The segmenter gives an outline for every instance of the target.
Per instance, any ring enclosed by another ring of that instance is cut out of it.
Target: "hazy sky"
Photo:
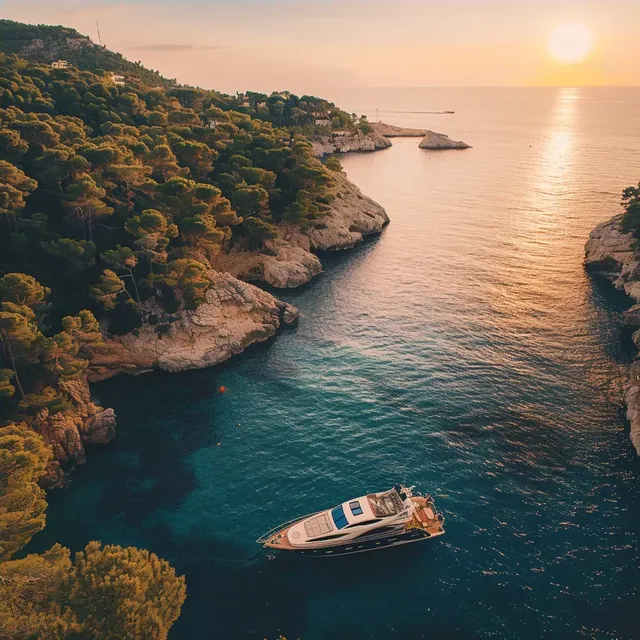
[[[102,40],[108,47],[180,81],[222,91],[289,89],[298,93],[334,87],[524,85],[640,85],[640,0],[169,0],[0,0],[0,16],[30,23],[64,24],[75,28],[97,41],[96,18],[100,24]],[[549,54],[548,42],[553,30],[567,22],[584,24],[593,36],[594,50],[579,64],[561,64]]]

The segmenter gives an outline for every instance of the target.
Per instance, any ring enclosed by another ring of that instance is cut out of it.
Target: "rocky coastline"
[[[371,131],[365,134],[360,131],[350,133],[336,132],[328,135],[312,137],[311,141],[314,155],[318,157],[334,153],[365,152],[371,152],[388,148],[392,146],[391,137],[423,137],[428,134],[428,130],[407,128],[381,122],[369,123]]]
[[[322,265],[315,252],[351,249],[367,236],[380,234],[389,222],[387,213],[380,205],[367,196],[341,172],[332,172],[335,189],[335,197],[326,216],[302,232],[298,227],[280,224],[278,238],[266,243],[265,250],[260,252],[236,251],[222,252],[211,262],[214,270],[227,272],[235,277],[248,282],[264,282],[276,288],[294,288],[306,283],[322,271]]]
[[[170,315],[156,305],[146,310],[146,316],[154,318],[154,323],[122,336],[104,335],[105,346],[95,352],[86,375],[66,385],[63,391],[72,408],[63,413],[38,416],[39,430],[53,447],[55,458],[44,481],[45,486],[60,486],[66,482],[66,472],[86,460],[85,445],[109,442],[115,435],[116,417],[113,410],[100,407],[91,399],[89,383],[98,382],[122,373],[135,375],[158,369],[174,372],[208,367],[221,363],[251,345],[272,338],[282,327],[296,323],[299,317],[297,309],[252,284],[262,282],[276,288],[293,288],[303,285],[323,271],[317,252],[344,250],[352,248],[368,236],[380,234],[389,222],[389,217],[380,205],[365,195],[341,171],[333,171],[335,196],[326,215],[305,229],[283,224],[278,227],[278,237],[268,242],[262,251],[233,250],[221,253],[211,261],[210,286],[201,305],[195,310],[182,309]],[[429,137],[430,131],[398,127],[380,122],[373,125],[371,133],[312,140],[315,155],[320,156],[338,151],[372,151],[391,147],[390,137]],[[640,384],[637,414],[640,427]]]
[[[390,220],[384,209],[364,194],[341,172],[332,172],[335,188],[335,197],[326,216],[319,222],[303,231],[296,227],[281,224],[278,237],[268,243],[262,252],[238,251],[222,252],[212,261],[211,284],[202,303],[194,310],[181,309],[173,314],[165,313],[158,304],[148,303],[144,315],[154,318],[154,322],[122,336],[104,335],[104,346],[94,351],[87,374],[59,386],[69,402],[69,410],[51,415],[45,411],[37,419],[39,431],[52,447],[55,455],[42,484],[48,487],[63,486],[70,470],[86,461],[85,445],[109,442],[115,436],[116,418],[113,409],[99,407],[90,396],[89,383],[102,381],[122,373],[137,375],[157,369],[174,372],[215,366],[253,344],[267,340],[285,326],[295,324],[299,317],[298,310],[250,283],[263,282],[275,288],[293,288],[306,283],[323,270],[316,252],[351,249],[367,236],[381,233]]]
[[[634,301],[633,305],[623,313],[624,324],[635,329],[632,338],[635,344],[640,348],[640,249],[636,246],[637,241],[632,234],[624,232],[621,224],[623,215],[618,215],[596,227],[591,233],[585,247],[585,267],[591,272],[605,277],[618,289],[623,291]],[[624,400],[627,418],[630,424],[630,440],[640,456],[640,358],[629,367],[629,376],[624,392]]]

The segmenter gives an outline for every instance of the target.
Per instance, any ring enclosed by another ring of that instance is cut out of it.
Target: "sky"
[[[640,19],[640,0],[178,0],[0,0],[0,17],[30,23],[65,24],[97,40],[96,19],[99,23],[103,45],[181,82],[231,93],[248,89],[267,92],[287,89],[299,94],[339,87],[464,86],[539,86],[640,85],[640,37],[636,36]],[[548,43],[555,29],[576,22],[591,33],[594,48],[578,63],[561,62],[550,54]]]

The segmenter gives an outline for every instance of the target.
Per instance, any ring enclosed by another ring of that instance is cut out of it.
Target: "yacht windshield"
[[[367,496],[369,502],[373,512],[376,517],[384,517],[398,514],[403,510],[404,506],[402,501],[396,490],[393,489],[389,491],[381,494],[371,494]]]
[[[334,523],[337,529],[341,529],[347,526],[348,522],[343,509],[342,504],[331,511],[331,512]]]

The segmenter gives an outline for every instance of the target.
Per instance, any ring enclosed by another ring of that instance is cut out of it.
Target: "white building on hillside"
[[[68,61],[64,60],[58,60],[51,63],[51,67],[55,69],[66,69],[70,66],[69,65]]]
[[[111,80],[115,85],[120,86],[124,86],[125,84],[125,77],[121,75],[112,74],[111,79]]]

